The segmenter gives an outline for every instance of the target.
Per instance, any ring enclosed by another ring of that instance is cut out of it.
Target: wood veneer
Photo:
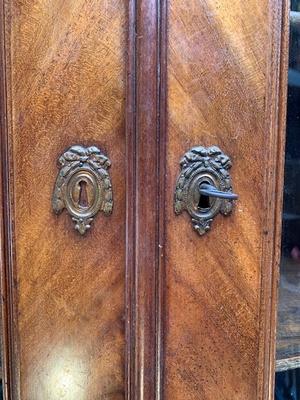
[[[83,383],[75,397],[148,400],[177,399],[272,399],[276,294],[281,217],[286,78],[287,1],[252,0],[247,3],[238,0],[202,1],[161,0],[120,1],[36,1],[4,0],[2,4],[2,112],[2,186],[1,254],[4,331],[4,369],[7,399],[49,399],[48,367],[76,366]],[[79,238],[66,214],[56,218],[51,211],[51,195],[57,171],[56,160],[60,153],[79,140],[84,145],[97,144],[112,160],[111,172],[115,202],[112,218],[98,215],[86,239]],[[173,196],[181,156],[191,147],[198,144],[219,146],[233,158],[233,184],[240,197],[233,215],[226,219],[218,216],[209,235],[201,238],[192,230],[188,216],[174,217]],[[127,83],[123,82],[127,62]],[[124,128],[126,104],[126,136]]]
[[[4,165],[6,221],[5,234],[1,241],[6,243],[6,259],[9,284],[13,286],[10,298],[9,312],[13,312],[11,368],[6,377],[9,381],[8,398],[38,400],[62,398],[86,399],[107,398],[124,399],[125,306],[124,299],[125,271],[125,73],[126,29],[126,2],[121,0],[113,1],[25,1],[14,0],[4,3],[6,87],[7,102],[6,127],[2,135],[7,137],[2,154],[7,153]],[[56,217],[51,208],[51,198],[57,172],[57,159],[67,147],[76,143],[84,145],[97,145],[113,160],[110,172],[112,178],[115,208],[111,217],[97,216],[89,233],[83,238],[76,232],[66,212]]]
[[[274,308],[269,302],[278,274],[278,252],[273,250],[279,246],[281,221],[276,212],[281,206],[284,129],[278,129],[277,103],[285,113],[285,88],[278,99],[279,65],[281,30],[281,2],[254,0],[246,2],[221,0],[213,2],[190,1],[188,7],[180,0],[170,0],[169,4],[168,91],[167,177],[166,210],[167,214],[166,237],[166,335],[165,358],[165,398],[175,400],[183,398],[210,400],[218,398],[223,399],[247,400],[272,398],[272,390],[267,382],[273,373],[274,359],[273,337],[274,323],[265,322],[274,318]],[[172,200],[181,157],[190,148],[199,145],[207,146],[218,145],[233,161],[231,173],[234,191],[239,197],[233,214],[226,218],[220,216],[214,220],[211,232],[200,238],[192,229],[188,215],[175,217]],[[283,60],[285,75],[287,64]]]
[[[165,66],[166,38],[166,1],[142,0],[138,2],[131,0],[129,4],[129,55],[127,113],[127,399],[160,399],[162,395],[163,352],[163,305],[164,277],[163,254],[164,220],[164,210],[165,122],[166,70]]]

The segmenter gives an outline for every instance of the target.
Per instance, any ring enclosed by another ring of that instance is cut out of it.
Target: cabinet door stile
[[[127,189],[128,246],[127,251],[127,298],[129,302],[127,314],[128,339],[127,348],[127,371],[128,399],[161,399],[162,349],[162,298],[163,288],[162,284],[163,268],[162,255],[163,225],[161,217],[164,213],[163,207],[165,147],[164,139],[165,97],[165,64],[163,60],[166,44],[166,10],[165,2],[143,1],[130,3],[128,94],[127,104],[127,150],[128,154]]]

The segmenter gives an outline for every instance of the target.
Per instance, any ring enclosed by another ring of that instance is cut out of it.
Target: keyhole
[[[87,186],[87,182],[82,180],[82,181],[79,182],[79,190],[78,205],[82,207],[88,207],[89,202],[88,199]]]
[[[200,209],[198,210],[210,208],[210,200],[209,196],[204,195],[200,194],[198,205],[198,209]]]

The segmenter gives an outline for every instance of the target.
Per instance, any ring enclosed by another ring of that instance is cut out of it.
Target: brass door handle
[[[206,183],[201,183],[199,186],[199,191],[201,195],[205,195],[205,196],[218,198],[232,200],[236,200],[238,199],[238,195],[234,193],[221,191],[219,190],[213,185]]]

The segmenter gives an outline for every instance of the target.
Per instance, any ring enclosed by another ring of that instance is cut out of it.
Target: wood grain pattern
[[[281,217],[286,74],[286,1],[282,0],[241,0],[190,1],[188,8],[183,0],[154,1],[58,0],[3,0],[5,27],[3,68],[7,79],[2,82],[2,157],[1,193],[4,212],[1,226],[3,314],[5,318],[5,375],[8,400],[77,399],[179,400],[186,399],[271,400],[274,365],[275,306]],[[234,189],[240,196],[234,214],[228,218],[217,217],[210,233],[201,239],[191,228],[189,216],[174,217],[173,196],[181,156],[193,145],[217,145],[233,159],[232,173]],[[67,213],[57,217],[51,212],[51,195],[57,172],[56,160],[65,149],[75,143],[99,146],[112,160],[111,172],[115,205],[112,217],[97,216],[90,231],[84,239],[75,232]],[[126,135],[125,139],[125,62],[127,58]],[[124,305],[125,263],[126,267],[126,301]]]
[[[175,400],[184,398],[191,400],[233,399],[237,400],[272,399],[271,384],[274,364],[275,292],[278,263],[278,253],[281,222],[278,211],[281,207],[283,144],[284,131],[282,121],[285,105],[285,87],[279,97],[282,3],[253,0],[246,2],[222,0],[216,1],[190,1],[188,8],[182,0],[173,0],[169,2],[168,109],[167,170],[166,301],[165,398]],[[210,233],[201,238],[192,230],[188,215],[178,217],[174,216],[172,199],[181,156],[190,148],[197,145],[218,145],[233,160],[232,177],[234,191],[240,195],[234,213],[229,218],[219,217],[215,219]]]
[[[127,176],[127,333],[127,399],[146,400],[160,399],[162,391],[161,383],[162,369],[162,320],[163,314],[161,297],[163,292],[163,268],[162,257],[163,219],[159,217],[164,215],[164,147],[165,83],[163,65],[165,59],[161,42],[166,36],[166,2],[153,0],[129,1],[129,62],[127,112],[127,141],[128,145]]]
[[[8,111],[9,157],[11,176],[10,191],[13,233],[15,323],[15,349],[14,388],[9,398],[26,400],[65,399],[124,399],[124,341],[125,225],[125,136],[124,125],[126,14],[126,3],[122,1],[50,1],[46,0],[26,1],[13,0],[5,3]],[[75,232],[67,212],[57,218],[51,210],[51,197],[57,171],[57,159],[66,148],[77,143],[84,145],[96,145],[109,155],[112,161],[111,175],[113,184],[115,208],[111,217],[97,216],[90,232],[83,238]]]

